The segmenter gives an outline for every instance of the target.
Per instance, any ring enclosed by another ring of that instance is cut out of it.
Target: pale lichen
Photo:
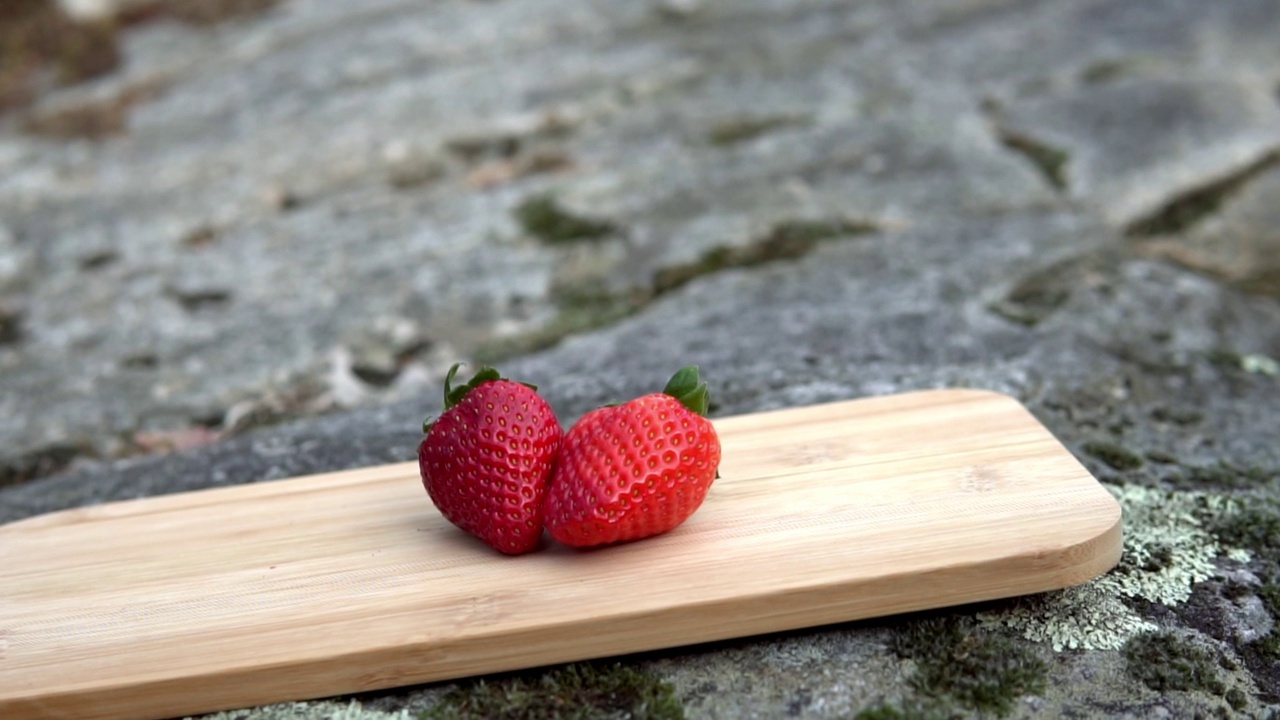
[[[1254,556],[1251,550],[1241,548],[1228,548],[1225,554],[1226,557],[1234,561],[1242,563],[1250,562]]]
[[[1193,585],[1210,577],[1215,571],[1214,561],[1218,556],[1241,557],[1233,548],[1225,548],[1205,527],[1206,518],[1237,512],[1238,503],[1224,496],[1200,492],[1170,492],[1136,485],[1106,486],[1123,508],[1125,539],[1121,560],[1112,571],[1086,584],[1020,600],[1013,608],[979,615],[985,625],[1010,627],[1029,639],[1050,644],[1056,649],[1119,649],[1127,640],[1141,632],[1155,630],[1157,626],[1138,615],[1125,600],[1135,598],[1172,607],[1189,599]]]
[[[1264,355],[1254,354],[1248,354],[1240,356],[1240,361],[1241,369],[1248,373],[1255,374],[1262,374],[1274,377],[1280,374],[1280,363],[1273,359]]]
[[[1023,600],[1015,607],[1005,611],[979,614],[984,625],[1010,627],[1032,641],[1050,644],[1057,652],[1066,649],[1119,649],[1128,638],[1145,631],[1155,630],[1156,626],[1142,618],[1125,603],[1117,589],[1104,578],[1058,592]]]
[[[392,713],[363,708],[357,701],[353,700],[346,704],[329,701],[302,703],[287,703],[265,706],[247,710],[226,711],[211,715],[201,716],[199,720],[409,720],[413,717],[406,709]]]
[[[1232,504],[1223,496],[1200,492],[1171,492],[1135,485],[1108,488],[1121,504],[1125,519],[1125,542],[1123,554],[1116,568],[1102,579],[1114,583],[1121,594],[1167,605],[1177,605],[1189,599],[1193,583],[1208,579],[1215,570],[1214,559],[1224,551],[1218,540],[1204,528],[1206,516],[1232,511]]]

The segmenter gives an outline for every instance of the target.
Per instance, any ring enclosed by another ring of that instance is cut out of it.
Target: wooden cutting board
[[[747,415],[714,421],[724,446],[721,473],[702,508],[683,526],[665,536],[587,552],[555,545],[522,557],[503,557],[445,522],[429,503],[414,462],[95,506],[25,519],[0,529],[0,718],[157,718],[339,694],[777,631],[1049,590],[1083,582],[1112,567],[1121,552],[1121,509],[1103,487],[1014,399],[986,391],[938,390]]]

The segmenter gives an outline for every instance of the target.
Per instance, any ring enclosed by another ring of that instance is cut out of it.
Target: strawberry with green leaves
[[[504,554],[522,554],[537,548],[542,532],[541,508],[561,443],[562,429],[549,404],[536,392],[536,387],[502,378],[496,369],[483,366],[469,382],[456,388],[450,386],[459,367],[456,363],[446,375],[444,412],[437,418],[423,423],[426,436],[419,445],[418,459],[424,486],[435,505],[448,520]]]
[[[709,393],[695,365],[676,372],[662,393],[650,394],[620,405],[599,408],[584,415],[564,436],[555,473],[543,509],[543,519],[553,538],[570,546],[583,547],[629,541],[664,533],[683,523],[703,502],[717,473],[721,455],[720,443],[712,424],[705,418]]]

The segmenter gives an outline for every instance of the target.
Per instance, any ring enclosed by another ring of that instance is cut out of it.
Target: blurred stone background
[[[566,423],[599,403],[652,390],[686,361],[704,366],[719,416],[928,387],[976,386],[1015,394],[1110,487],[1127,511],[1127,555],[1115,572],[1083,588],[1009,603],[829,628],[550,670],[254,711],[256,717],[492,716],[575,711],[601,717],[1271,717],[1280,702],[1280,446],[1280,1],[1126,0],[824,0],[458,0],[339,3],[299,0],[7,0],[0,8],[0,522],[73,505],[410,459],[443,372],[455,360],[500,362],[507,374],[536,380]]]

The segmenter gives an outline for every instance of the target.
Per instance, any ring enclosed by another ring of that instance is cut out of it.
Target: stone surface
[[[0,117],[0,401],[0,523],[63,507],[410,459],[444,368],[454,360],[500,357],[505,373],[537,382],[566,423],[600,403],[653,390],[685,362],[702,364],[718,416],[931,387],[980,386],[1016,395],[1120,498],[1128,514],[1126,554],[1116,572],[1078,590],[918,617],[890,618],[623,659],[673,687],[689,717],[848,717],[876,709],[914,716],[1266,717],[1280,708],[1275,632],[1280,578],[1279,309],[1274,256],[1280,131],[1280,3],[1103,0],[903,2],[479,2],[339,4],[296,0],[213,28],[157,19],[122,35],[125,66],[108,78],[47,94],[23,116]],[[382,716],[452,703],[449,683],[260,711],[258,717]],[[30,119],[128,97],[125,132],[100,140],[54,140],[24,132]],[[954,646],[911,646],[929,622],[950,628]],[[1197,670],[1186,678],[1152,677],[1142,667],[1183,663]]]
[[[1010,107],[1002,124],[1004,133],[1029,138],[1067,153],[1066,175],[1071,194],[1098,208],[1101,215],[1115,225],[1126,226],[1158,213],[1164,205],[1183,194],[1222,181],[1245,170],[1280,149],[1280,112],[1271,87],[1219,81],[1152,80],[1143,78],[1119,81],[1064,94],[1020,102]]]
[[[1157,256],[1170,259],[1192,268],[1218,277],[1246,291],[1280,297],[1280,169],[1270,169],[1239,190],[1239,196],[1227,199],[1220,212],[1210,215],[1190,231],[1177,236],[1154,238],[1147,242],[1147,249]]]

